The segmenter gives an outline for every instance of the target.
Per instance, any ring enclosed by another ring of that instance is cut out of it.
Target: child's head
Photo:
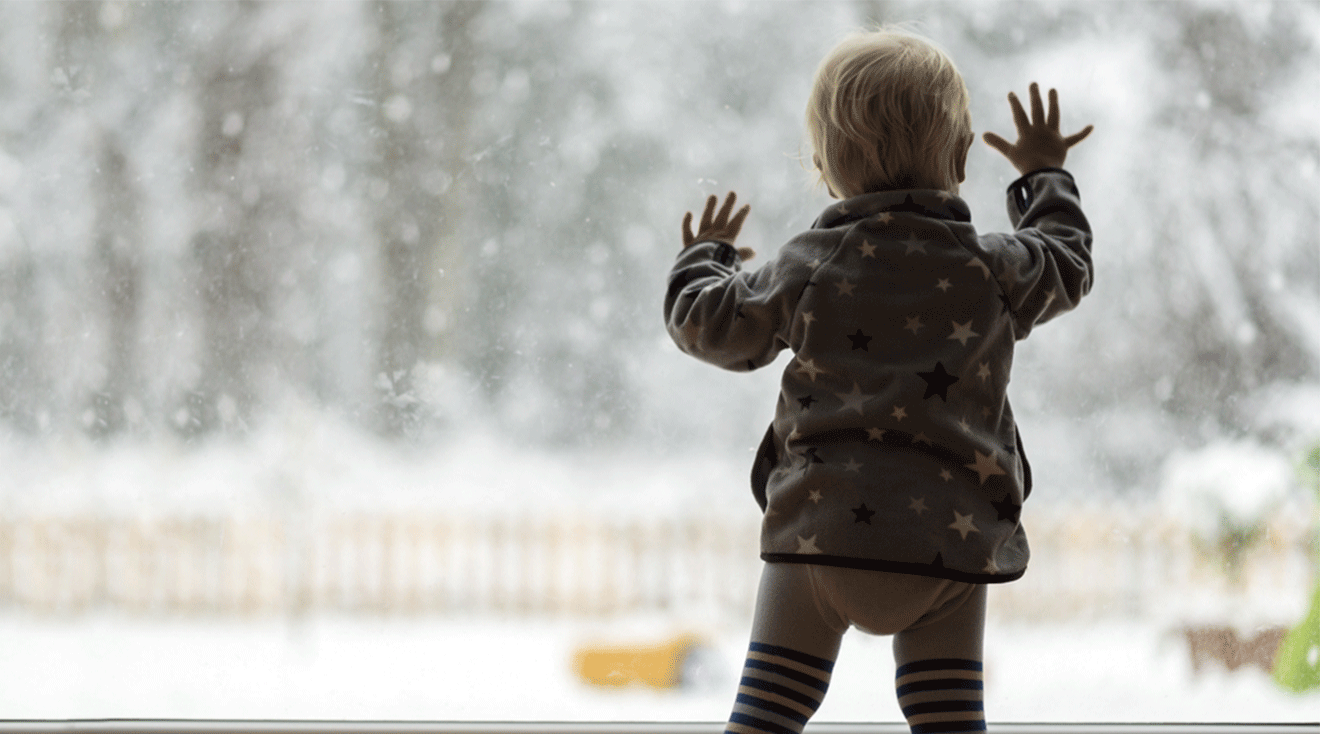
[[[880,190],[927,188],[956,192],[962,179],[966,154],[972,140],[968,88],[951,60],[928,40],[896,28],[852,34],[839,43],[819,65],[807,107],[806,126],[813,150],[816,168],[834,196],[844,198]]]

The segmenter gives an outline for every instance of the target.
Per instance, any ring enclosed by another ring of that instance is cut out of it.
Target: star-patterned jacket
[[[1092,285],[1091,234],[1072,175],[1060,169],[1041,169],[1009,185],[1007,206],[1014,233],[977,235],[965,202],[946,191],[917,190],[868,193],[830,205],[808,231],[790,240],[771,261],[755,271],[743,271],[735,249],[724,243],[698,242],[682,251],[671,272],[664,306],[669,333],[683,351],[730,370],[751,370],[769,364],[785,347],[794,353],[783,374],[775,418],[763,441],[753,468],[753,491],[764,512],[760,550],[765,561],[810,563],[915,574],[979,583],[1009,582],[1024,574],[1030,552],[1019,514],[1030,489],[1030,472],[1006,394],[1015,344],[1038,324],[1073,308]]]

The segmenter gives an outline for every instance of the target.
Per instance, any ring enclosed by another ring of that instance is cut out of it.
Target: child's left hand
[[[730,214],[736,201],[736,194],[730,191],[724,203],[717,214],[715,210],[718,200],[715,195],[709,196],[696,233],[694,235],[691,228],[693,216],[691,212],[687,212],[683,220],[683,247],[687,248],[697,242],[712,241],[733,245],[750,210],[750,205],[744,205],[730,220]],[[756,254],[751,248],[737,248],[740,260],[748,260]]]

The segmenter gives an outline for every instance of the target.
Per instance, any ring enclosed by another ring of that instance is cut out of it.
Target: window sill
[[[723,723],[707,722],[472,722],[290,721],[237,720],[89,719],[79,720],[0,721],[0,734],[517,734],[718,734],[723,731]],[[990,722],[990,730],[997,734],[1320,734],[1320,723],[1005,723]],[[808,725],[811,734],[908,734],[908,726],[900,723],[839,723],[821,722]]]

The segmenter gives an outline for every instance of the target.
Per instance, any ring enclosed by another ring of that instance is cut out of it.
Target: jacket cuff
[[[1073,194],[1078,195],[1076,186],[1072,174],[1063,168],[1053,167],[1045,167],[1028,172],[1009,184],[1007,191],[1010,198],[1014,203],[1019,215],[1024,215],[1034,201],[1034,190],[1030,183],[1030,179],[1038,174],[1049,173],[1055,173],[1062,174],[1067,177]]]
[[[714,246],[714,250],[711,255],[711,259],[720,264],[726,267],[733,268],[740,260],[737,250],[731,245],[726,243],[712,240],[704,240],[693,243],[688,249],[704,245],[709,245]]]

